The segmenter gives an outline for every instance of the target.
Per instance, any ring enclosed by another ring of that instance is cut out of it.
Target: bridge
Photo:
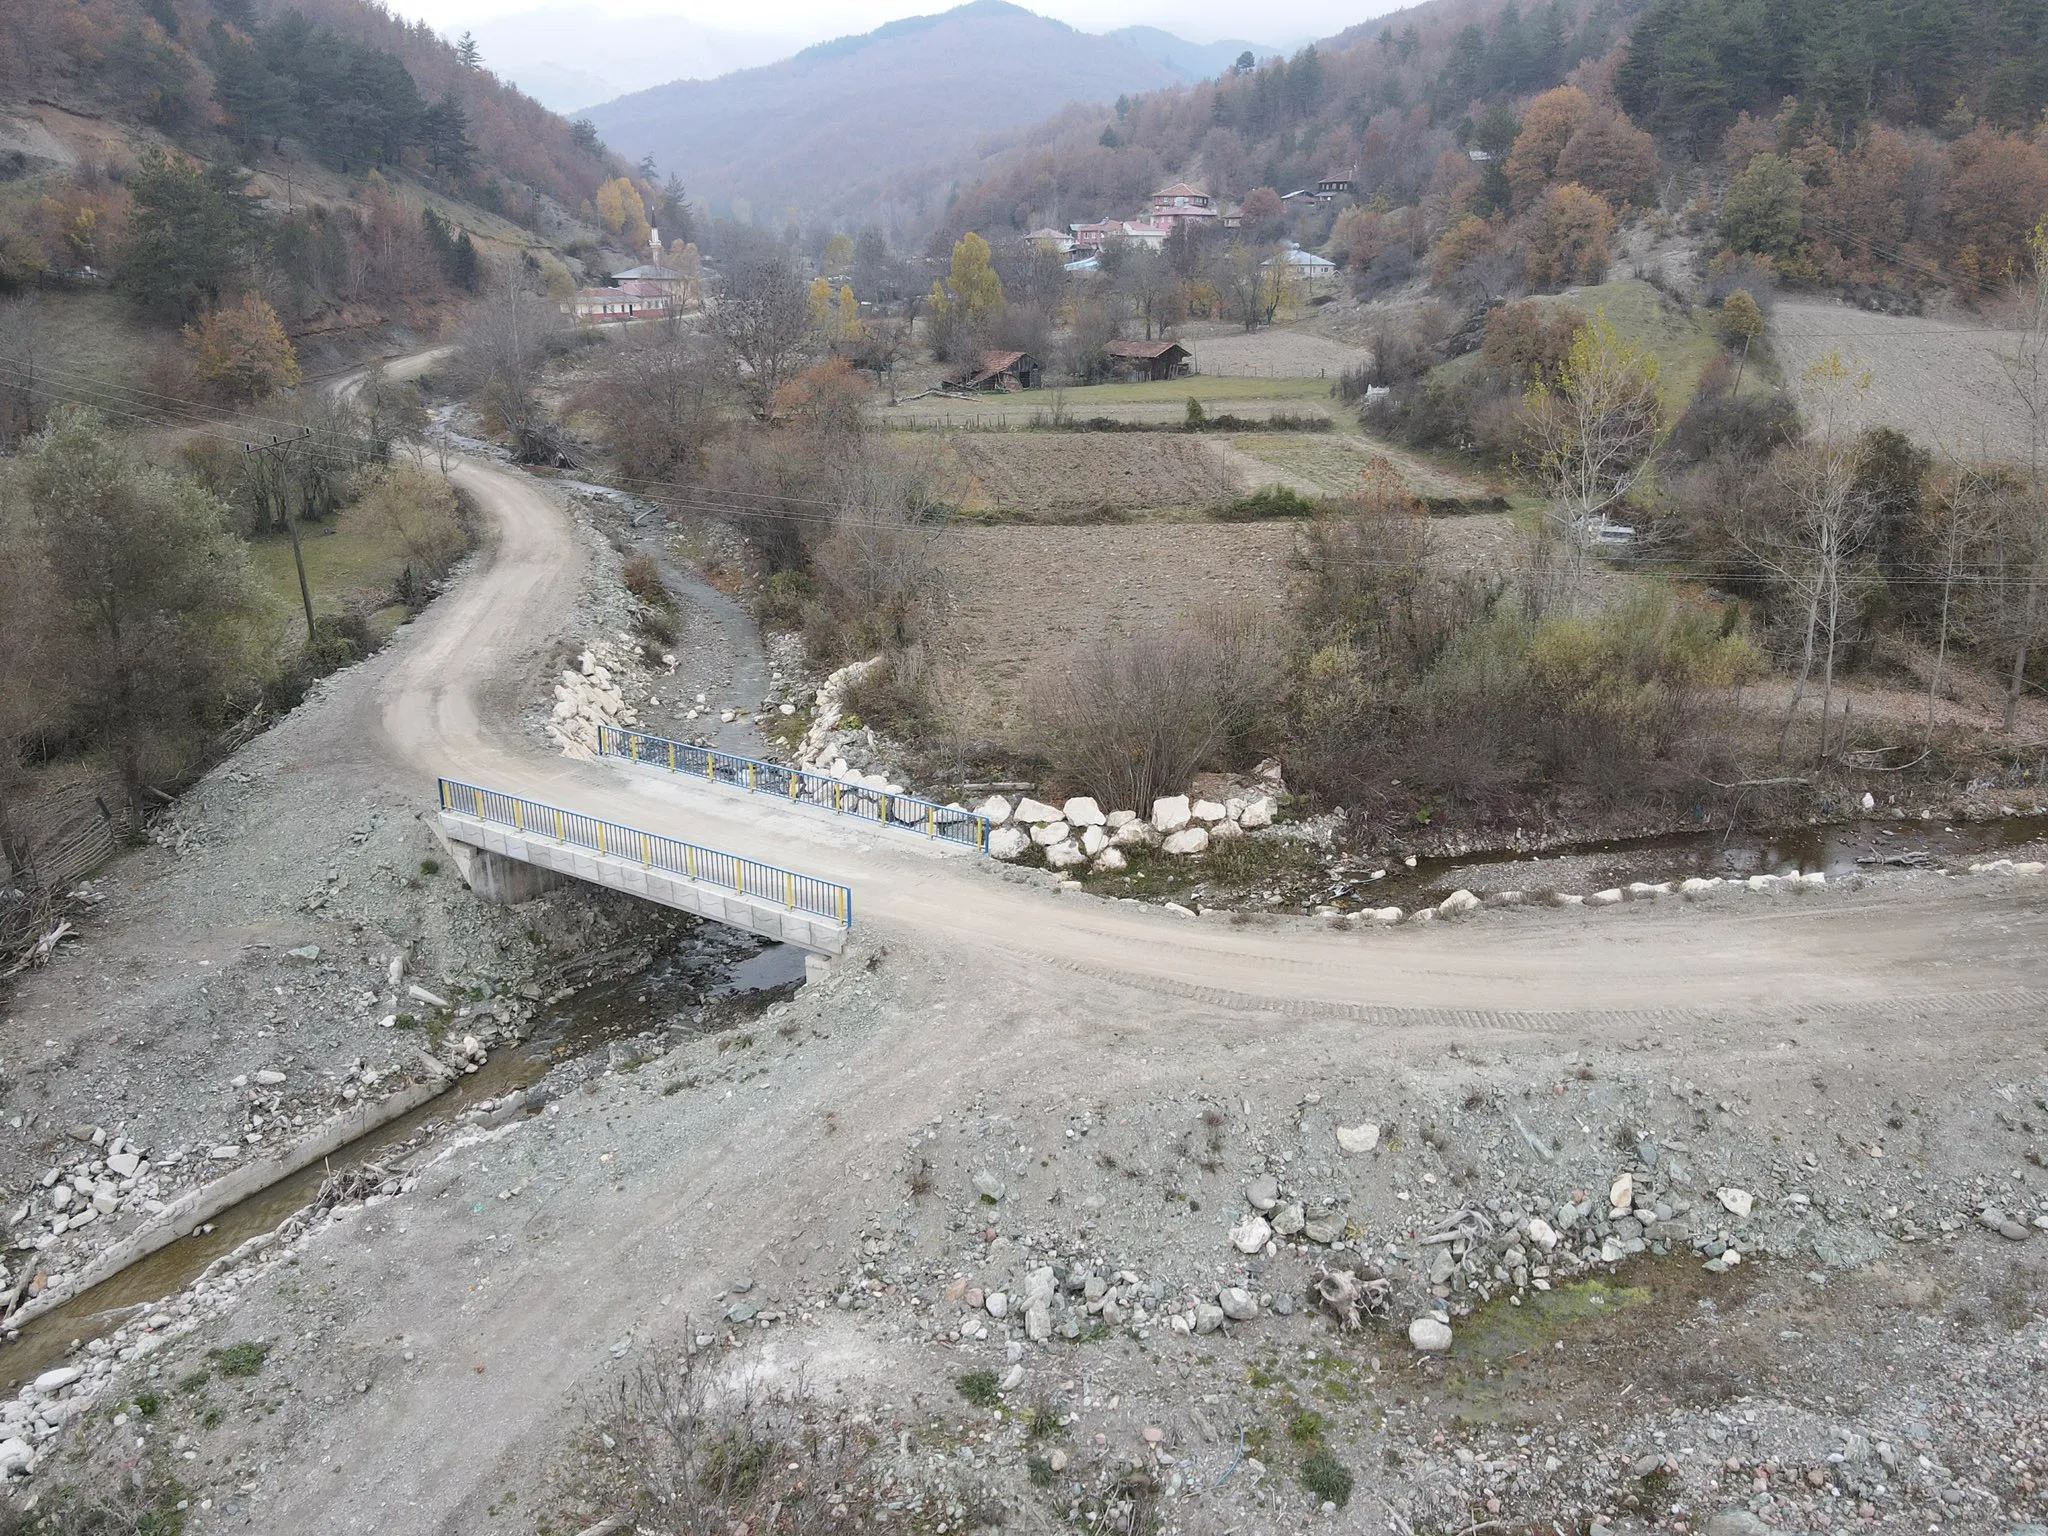
[[[842,952],[854,915],[849,887],[749,859],[486,788],[444,778],[439,781],[437,827],[464,880],[483,898],[509,904],[528,900],[569,877],[616,890],[828,957]]]
[[[466,883],[487,899],[515,905],[571,878],[605,886],[826,956],[841,952],[852,922],[852,894],[844,885],[480,786],[440,779],[438,828]],[[606,725],[599,728],[598,755],[668,776],[744,793],[969,851],[986,853],[991,824],[976,812],[821,774]]]

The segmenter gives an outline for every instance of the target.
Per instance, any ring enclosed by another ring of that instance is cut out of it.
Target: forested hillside
[[[441,180],[448,190],[521,222],[532,221],[536,194],[576,210],[613,171],[596,141],[498,81],[422,24],[410,24],[359,0],[0,0],[0,99],[47,102],[138,126],[207,159],[304,156],[345,174],[402,166]]]
[[[1990,0],[1692,0],[1652,0],[1633,26],[1629,51],[1615,75],[1616,95],[1633,118],[1676,149],[1709,157],[1742,111],[1770,117],[1788,96],[1811,112],[1826,111],[1838,131],[1848,133],[1869,121],[1944,130],[1952,138],[1968,132],[1981,119],[2005,128],[2031,128],[2048,104],[2048,5]]]
[[[1529,94],[1560,82],[1568,71],[1607,52],[1622,32],[1622,9],[1609,0],[1550,0],[1527,10],[1486,0],[1438,0],[1359,27],[1328,41],[1201,84],[1131,97],[1099,115],[1072,114],[1042,127],[987,162],[981,180],[958,193],[949,213],[952,228],[1029,228],[1056,218],[1099,218],[1137,207],[1154,187],[1192,173],[1216,196],[1235,201],[1259,185],[1289,190],[1331,175],[1348,176],[1398,202],[1417,197],[1461,121],[1491,102]]]

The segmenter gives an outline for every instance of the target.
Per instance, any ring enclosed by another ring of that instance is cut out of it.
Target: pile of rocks
[[[1969,866],[1969,873],[1976,875],[2008,874],[2023,877],[2037,877],[2048,871],[2048,863],[2037,861],[2016,861],[2007,858],[1986,862],[1974,863]]]
[[[553,716],[547,727],[548,738],[570,756],[589,758],[597,752],[600,725],[633,727],[639,724],[638,711],[627,703],[626,686],[633,683],[644,695],[646,679],[641,674],[639,646],[623,634],[616,643],[598,640],[580,654],[577,669],[563,669],[554,690]],[[672,672],[677,662],[673,654],[663,654],[662,663]]]
[[[814,694],[814,716],[796,753],[798,765],[816,772],[830,772],[835,776],[846,777],[844,730],[847,697],[854,688],[885,664],[884,658],[877,657],[844,665],[829,675]],[[889,792],[901,792],[900,787]]]
[[[989,853],[1000,860],[1016,861],[1038,847],[1048,868],[1064,871],[1085,863],[1097,871],[1110,872],[1127,868],[1127,849],[1155,846],[1174,856],[1195,856],[1207,852],[1212,845],[1273,824],[1279,808],[1274,796],[1261,793],[1219,801],[1179,796],[1158,798],[1148,819],[1128,810],[1103,811],[1094,797],[1072,797],[1057,807],[1026,796],[1015,803],[995,795],[975,809],[991,823]]]
[[[1808,873],[1767,874],[1728,879],[1713,877],[1651,883],[1636,882],[1587,894],[1552,892],[1546,899],[1553,907],[1612,907],[1626,903],[1651,901],[1676,894],[1692,901],[1724,892],[1773,893],[1824,889],[1827,884],[1826,874],[1817,871]],[[1434,905],[1408,910],[1395,905],[1361,910],[1354,916],[1383,926],[1403,922],[1425,922],[1462,916],[1485,907],[1509,907],[1529,904],[1533,897],[1521,890],[1496,891],[1482,897],[1461,888]],[[1353,916],[1331,906],[1317,909],[1318,916],[1338,918]]]
[[[165,1206],[148,1152],[118,1134],[110,1138],[101,1127],[78,1127],[73,1134],[86,1145],[69,1162],[52,1165],[42,1177],[40,1189],[11,1215],[15,1248],[25,1251],[45,1249],[66,1232],[79,1230],[102,1218],[129,1211],[160,1212]]]

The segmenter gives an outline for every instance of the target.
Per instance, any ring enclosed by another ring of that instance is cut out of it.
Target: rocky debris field
[[[875,1440],[863,1487],[875,1529],[1138,1529],[1203,1532],[1551,1530],[2004,1530],[2043,1514],[2048,1195],[2048,1080],[2015,1043],[1971,1046],[1971,1079],[1869,1057],[1849,1043],[1779,1044],[1785,1067],[1760,1078],[1729,1039],[1458,1045],[1381,1062],[1207,1017],[1187,1048],[1122,1047],[1088,1069],[1053,1054],[1027,1076],[1002,1052],[875,1117],[845,1095],[909,1019],[945,1013],[943,967],[856,950],[832,979],[747,1019],[645,1035],[400,1156],[69,1364],[79,1376],[27,1387],[3,1416],[38,1453],[38,1486],[137,1454],[176,1462],[197,1530],[263,1528],[306,1468],[292,1441],[329,1446],[339,1467],[351,1424],[432,1366],[505,1365],[459,1322],[491,1291],[529,1289],[575,1258],[541,1251],[564,1221],[677,1167],[754,1114],[827,1156],[804,1177],[807,1212],[758,1233],[737,1213],[683,1274],[617,1276],[555,1372],[596,1388],[663,1350],[701,1354],[731,1376],[795,1382]],[[605,1513],[603,1453],[557,1427],[537,1464],[515,1455],[489,1481],[497,1508]],[[468,1279],[473,1301],[427,1336],[378,1303],[382,1251],[404,1265]],[[264,1352],[246,1382],[218,1364],[240,1346]],[[1086,1012],[1112,1019],[1126,1000],[1100,997]]]

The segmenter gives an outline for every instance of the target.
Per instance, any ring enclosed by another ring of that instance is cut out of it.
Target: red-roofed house
[[[1184,223],[1207,225],[1221,216],[1211,195],[1182,181],[1152,193],[1152,222],[1172,229]]]

